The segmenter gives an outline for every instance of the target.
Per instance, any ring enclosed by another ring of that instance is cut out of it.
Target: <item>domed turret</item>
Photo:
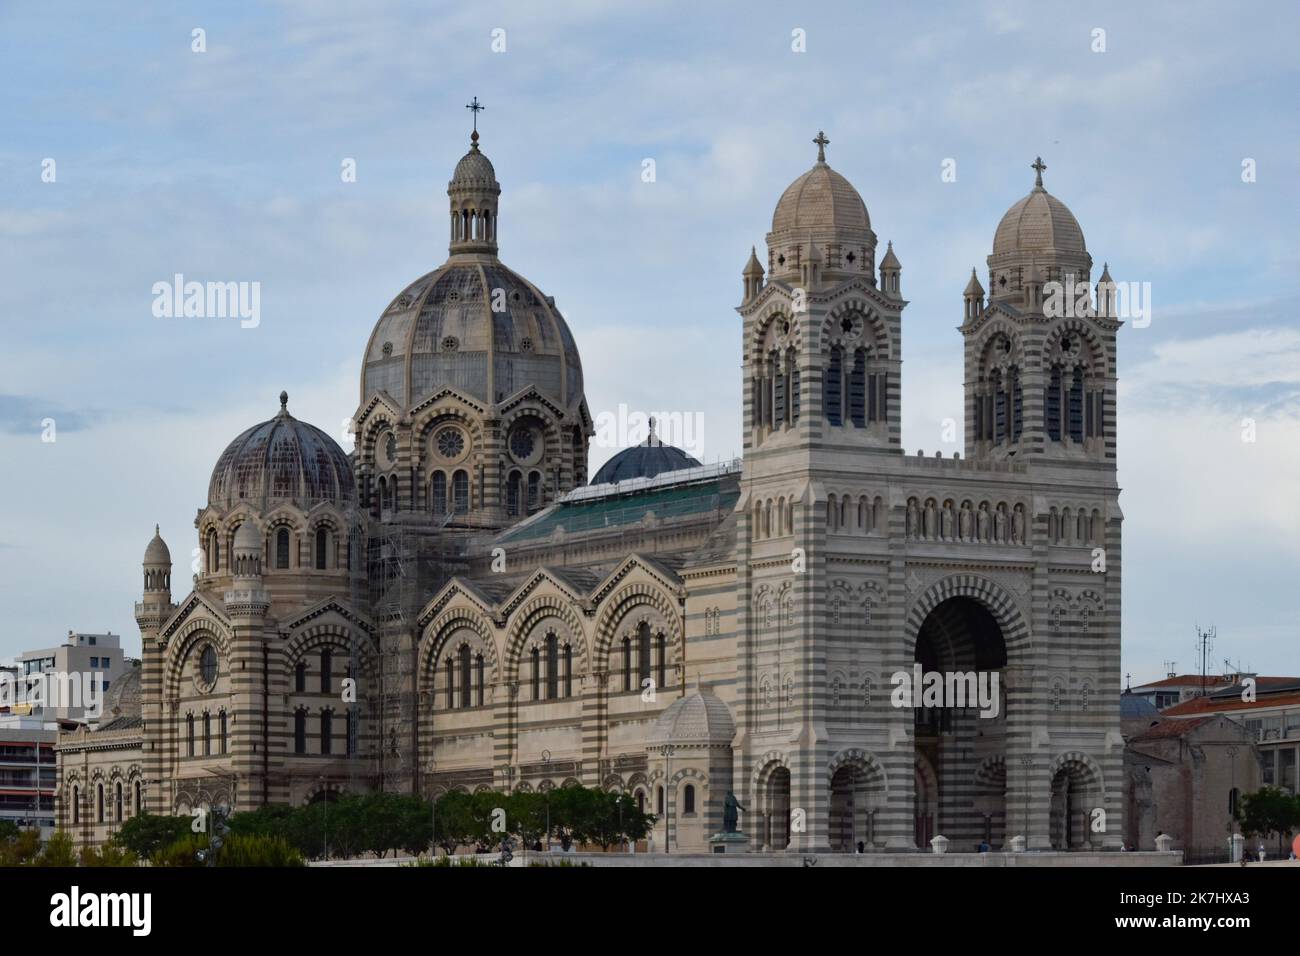
[[[160,535],[159,526],[155,525],[155,534],[146,547],[143,558],[144,588],[146,592],[163,592],[170,593],[170,578],[172,567],[172,561],[169,549]]]
[[[822,132],[813,140],[818,146],[818,160],[813,167],[794,181],[783,193],[774,211],[771,231],[767,237],[770,276],[793,282],[799,281],[809,245],[815,245],[823,261],[820,268],[827,278],[840,278],[860,274],[874,282],[875,235],[872,231],[867,209],[859,193],[847,179],[828,165],[825,158],[825,147],[829,142]]]
[[[470,149],[457,164],[447,190],[450,201],[450,254],[455,255],[465,253],[481,253],[494,255],[497,250],[498,201],[501,190],[492,163],[480,150],[476,125],[477,113],[483,108],[475,98],[469,106],[474,112],[475,120]]]
[[[233,573],[235,577],[260,577],[262,573],[263,544],[261,535],[254,523],[250,520],[245,520],[238,528],[234,536],[232,545],[233,563]]]
[[[287,410],[288,394],[282,391],[280,411],[276,416],[243,432],[223,451],[212,474],[209,489],[209,505],[228,509],[245,500],[261,511],[277,502],[293,501],[307,510],[321,501],[343,507],[354,498],[354,486],[350,461],[339,445],[323,431],[293,417]]]
[[[736,731],[735,722],[726,704],[707,687],[701,688],[674,702],[660,715],[647,739],[647,745],[666,744],[689,744],[711,746],[730,746]]]
[[[1087,252],[1083,232],[1076,218],[1064,203],[1046,191],[1043,185],[1042,174],[1047,167],[1040,158],[1030,167],[1036,170],[1035,187],[1004,214],[995,233],[992,253],[988,258],[992,286],[990,296],[995,299],[1022,295],[1030,267],[1036,264],[1043,273],[1043,281],[1065,281],[1065,276],[1074,275],[1077,281],[1087,281],[1092,260]]]

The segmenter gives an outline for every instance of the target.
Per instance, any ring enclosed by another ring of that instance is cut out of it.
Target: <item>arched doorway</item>
[[[1007,647],[1001,628],[987,606],[972,597],[954,596],[940,602],[925,617],[918,632],[914,658],[922,673],[922,685],[913,689],[917,784],[915,803],[915,833],[918,847],[928,848],[930,838],[939,833],[948,838],[953,851],[972,852],[991,834],[993,820],[1005,821],[1005,782],[1000,791],[991,778],[980,785],[979,768],[1005,764],[1006,724],[1006,698],[1003,672],[1007,664]],[[939,698],[930,698],[926,690],[935,686],[926,675],[938,675]],[[996,716],[983,715],[981,704],[996,701]],[[956,706],[958,695],[964,706]]]
[[[1082,757],[1067,757],[1060,761],[1052,776],[1049,833],[1052,847],[1059,850],[1086,849],[1091,846],[1091,812],[1102,805],[1102,788],[1096,772]]]
[[[786,767],[778,766],[770,773],[766,787],[766,804],[767,808],[765,842],[770,849],[777,850],[785,849],[790,844],[791,822],[790,818],[791,800],[791,779],[790,772]]]
[[[853,757],[834,770],[830,782],[829,842],[832,852],[856,852],[857,844],[862,843],[864,850],[871,848],[874,842],[875,813],[882,806],[884,794],[884,780],[878,766],[861,757]]]

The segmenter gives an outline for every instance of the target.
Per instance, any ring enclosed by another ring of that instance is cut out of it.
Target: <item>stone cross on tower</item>
[[[814,138],[813,142],[818,145],[818,163],[825,163],[825,147],[830,141],[825,136],[823,131],[819,130],[818,136]]]
[[[470,104],[466,104],[466,108],[471,110],[473,115],[473,131],[476,132],[477,113],[485,109],[485,106],[479,103],[475,95]]]
[[[1042,173],[1047,167],[1040,158],[1042,157],[1036,157],[1035,163],[1030,166],[1036,170],[1036,179],[1035,184],[1036,188],[1043,188]]]

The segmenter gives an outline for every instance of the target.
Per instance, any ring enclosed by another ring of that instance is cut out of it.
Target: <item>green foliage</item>
[[[139,863],[137,855],[130,849],[118,846],[111,841],[101,848],[87,847],[81,851],[80,860],[80,865],[84,867],[135,867]]]
[[[217,867],[302,867],[306,865],[301,854],[282,837],[259,835],[232,834],[225,838],[217,855]]]
[[[14,821],[5,819],[7,820],[0,820],[0,843],[16,839],[20,833],[20,829]]]
[[[166,847],[155,852],[151,859],[152,865],[158,867],[199,867],[204,864],[197,857],[198,851],[208,849],[208,838],[206,834],[187,833]]]
[[[1246,835],[1264,836],[1277,833],[1280,851],[1285,835],[1295,830],[1300,824],[1300,798],[1274,787],[1264,787],[1254,793],[1242,795],[1236,817]]]
[[[24,829],[8,839],[0,840],[0,866],[10,867],[33,864],[41,848],[39,831],[35,829]]]
[[[163,816],[144,813],[130,818],[123,823],[112,841],[115,845],[132,852],[137,858],[148,859],[192,832],[192,818],[188,816]]]
[[[77,865],[77,855],[72,838],[66,833],[62,831],[56,831],[46,843],[35,860],[36,865],[47,867],[73,867]]]

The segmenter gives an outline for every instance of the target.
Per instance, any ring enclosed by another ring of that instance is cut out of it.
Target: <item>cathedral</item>
[[[219,456],[195,523],[202,564],[188,592],[174,600],[170,551],[157,533],[144,551],[140,667],[113,686],[99,727],[62,735],[59,745],[58,823],[82,844],[101,843],[132,814],[306,803],[351,791],[544,790],[576,783],[627,793],[657,817],[649,847],[674,852],[816,852],[1008,849],[1117,849],[1121,843],[1120,628],[1121,521],[1116,476],[1116,297],[1107,271],[1096,280],[1079,221],[1043,184],[1043,170],[995,227],[983,285],[973,269],[958,303],[965,372],[963,453],[905,454],[900,433],[905,281],[892,243],[882,252],[861,194],[826,161],[827,137],[818,133],[816,160],[776,202],[764,258],[752,248],[739,284],[744,458],[707,467],[651,434],[587,478],[592,425],[578,345],[553,299],[500,260],[502,187],[475,131],[447,186],[449,257],[385,305],[365,346],[351,452],[293,414],[286,394]],[[897,692],[900,678],[930,674],[992,678],[995,706]],[[1058,314],[1051,289],[1072,282],[1084,289],[1087,308]],[[741,807],[739,833],[720,840],[729,793]]]

